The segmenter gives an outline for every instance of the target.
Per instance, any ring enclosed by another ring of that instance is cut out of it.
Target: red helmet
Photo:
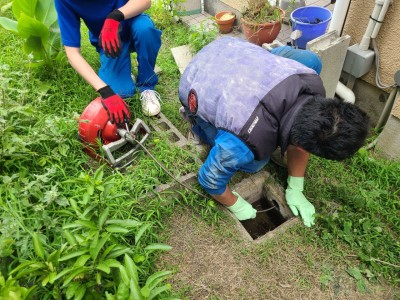
[[[79,136],[82,141],[93,146],[97,146],[97,139],[100,138],[102,143],[105,144],[118,140],[121,138],[118,134],[117,129],[117,125],[110,122],[107,112],[103,106],[101,102],[102,98],[98,97],[89,104],[85,109],[81,115],[79,119]]]

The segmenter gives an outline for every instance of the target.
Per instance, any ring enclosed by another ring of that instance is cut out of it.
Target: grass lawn
[[[68,63],[63,52],[53,64],[37,67],[29,66],[29,57],[24,51],[24,38],[0,28],[0,260],[0,299],[400,299],[399,281],[400,275],[400,163],[385,160],[371,150],[362,149],[355,157],[342,162],[331,162],[312,156],[306,175],[305,194],[319,213],[315,227],[307,228],[299,224],[277,237],[257,245],[241,240],[231,219],[215,203],[182,188],[180,197],[172,199],[154,193],[154,187],[173,181],[146,153],[141,152],[130,167],[121,172],[92,161],[83,151],[77,136],[78,117],[89,102],[97,97],[96,92],[78,76]],[[159,6],[155,6],[151,12],[157,25],[163,29],[163,44],[156,64],[162,69],[157,90],[161,94],[163,114],[185,135],[188,129],[178,112],[179,104],[177,92],[180,74],[170,51],[172,47],[191,44],[195,50],[216,37],[213,33],[195,34],[179,23],[171,23]],[[199,169],[190,151],[171,146],[165,133],[153,132],[145,147],[177,177]],[[96,70],[99,66],[98,55],[88,42],[86,30],[82,30],[84,56]],[[142,115],[138,94],[128,100],[134,118],[141,118],[148,124],[151,119]],[[266,168],[284,186],[287,171],[270,163]],[[5,10],[1,16],[13,18],[11,10]],[[2,6],[9,1],[0,0]],[[204,193],[196,184],[195,189]]]

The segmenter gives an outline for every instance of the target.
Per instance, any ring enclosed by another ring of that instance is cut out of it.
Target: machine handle
[[[142,137],[140,141],[141,145],[148,138],[151,132],[148,126],[144,122],[144,121],[138,118],[135,122],[130,131],[123,129],[118,129],[117,131],[121,138],[118,140],[103,146],[103,150],[108,160],[113,167],[124,167],[132,163],[135,156],[140,147],[138,144],[134,144],[131,139],[126,138],[129,136],[137,136],[138,134],[142,134]],[[113,154],[119,149],[129,143],[133,145],[131,149],[117,158]],[[124,162],[123,166],[120,165]]]

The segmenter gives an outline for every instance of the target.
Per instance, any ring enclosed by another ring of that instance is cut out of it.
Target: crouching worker
[[[130,112],[127,104],[123,99],[133,96],[139,90],[143,115],[154,116],[160,113],[160,95],[154,90],[158,82],[158,78],[154,70],[156,60],[161,44],[161,31],[157,29],[149,16],[143,12],[151,7],[151,0],[138,1],[129,0],[88,1],[68,0],[55,0],[55,7],[57,12],[62,42],[69,62],[79,75],[89,83],[102,97],[102,103],[112,122],[122,125],[129,122]],[[81,35],[80,31],[81,19],[89,29],[89,40],[99,53],[100,67],[97,74],[81,53]],[[131,58],[131,52],[137,52],[138,72],[136,82],[132,79]]]
[[[209,155],[199,171],[199,181],[203,188],[216,200],[227,207],[240,220],[256,218],[256,210],[244,199],[228,187],[229,179],[238,171],[257,172],[267,164],[270,156],[279,145],[283,154],[287,150],[288,170],[286,200],[294,215],[301,215],[304,225],[309,226],[314,224],[315,209],[303,194],[304,177],[310,153],[330,160],[342,160],[351,156],[363,145],[369,129],[369,120],[366,114],[356,106],[338,99],[326,99],[322,81],[315,71],[294,60],[275,55],[260,47],[240,39],[225,37],[216,40],[205,47],[195,56],[182,75],[179,87],[179,96],[185,115],[192,123],[192,130],[203,141],[211,145]]]

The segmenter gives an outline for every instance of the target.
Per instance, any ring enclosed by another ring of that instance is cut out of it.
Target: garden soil
[[[356,285],[356,281],[347,274],[344,260],[333,257],[297,234],[295,227],[259,245],[241,239],[233,221],[230,217],[218,222],[218,226],[211,226],[188,207],[180,211],[176,211],[166,224],[166,243],[173,247],[171,251],[165,253],[159,258],[158,267],[163,270],[173,270],[174,274],[170,276],[169,281],[172,285],[173,291],[182,299],[200,300],[204,299],[255,300],[286,300],[300,299],[325,300],[330,299],[345,300],[385,300],[398,299],[399,290],[387,285],[375,285],[367,284],[367,292],[358,292]]]

